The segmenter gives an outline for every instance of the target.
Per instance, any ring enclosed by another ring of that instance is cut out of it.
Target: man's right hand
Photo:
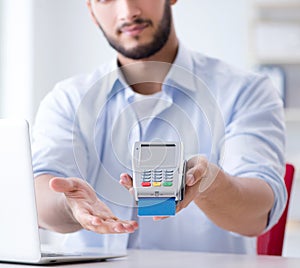
[[[41,178],[42,176],[37,178],[36,186],[37,187],[37,197],[39,213],[39,220],[41,227],[64,233],[78,230],[82,228],[102,234],[113,233],[130,233],[135,231],[138,227],[138,222],[118,219],[106,205],[99,199],[91,186],[84,180],[77,178],[70,178],[48,177]]]
[[[55,177],[48,182],[51,189],[57,192],[63,193],[65,196],[67,204],[74,219],[85,229],[99,233],[118,233],[133,232],[137,229],[138,225],[135,221],[119,220],[101,200],[99,200],[95,192],[87,182],[81,179],[75,178],[61,178]]]

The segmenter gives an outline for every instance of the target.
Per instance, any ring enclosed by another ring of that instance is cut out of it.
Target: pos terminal
[[[135,142],[133,149],[133,184],[135,200],[137,201],[138,209],[138,216],[168,216],[175,215],[177,202],[181,201],[184,197],[185,185],[185,169],[186,163],[183,157],[183,144],[180,142]]]

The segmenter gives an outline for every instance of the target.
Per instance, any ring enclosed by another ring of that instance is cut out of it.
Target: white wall
[[[2,68],[3,70],[3,61],[1,59],[3,59],[3,43],[4,35],[2,34],[4,29],[3,28],[3,11],[4,13],[2,1],[0,1],[0,99],[1,99],[3,86],[2,84],[3,74]],[[1,112],[1,101],[0,102],[0,114]]]
[[[111,58],[114,53],[107,45],[100,31],[91,21],[85,4],[85,0],[34,0],[34,45],[35,49],[34,62],[34,108],[36,109],[40,100],[54,85],[57,82],[68,77],[81,73],[90,72],[99,64]]]
[[[228,0],[224,1],[220,0],[179,0],[174,8],[175,19],[178,35],[181,39],[193,49],[224,60],[228,62],[243,68],[247,67],[249,62],[248,55],[249,37],[248,33],[250,16],[252,16],[252,0],[245,0],[241,1],[233,0]]]
[[[25,118],[31,118],[32,114],[32,95],[32,81],[33,77],[32,68],[32,62],[33,56],[32,52],[33,48],[32,43],[32,0],[23,0],[18,3],[18,8],[16,8],[16,4],[12,1],[1,1],[2,20],[1,27],[1,91],[0,106],[1,116],[21,116]]]

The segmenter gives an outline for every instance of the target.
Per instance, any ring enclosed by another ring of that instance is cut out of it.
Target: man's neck
[[[158,52],[154,55],[148,58],[139,60],[135,60],[127,58],[122,55],[118,55],[119,62],[122,67],[122,72],[127,82],[132,88],[136,92],[147,95],[155,93],[161,91],[162,84],[171,67],[171,65],[174,61],[176,57],[178,49],[178,40],[174,32],[172,32],[167,42],[163,48]]]

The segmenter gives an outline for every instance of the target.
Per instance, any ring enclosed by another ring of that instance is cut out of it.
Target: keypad
[[[141,179],[141,186],[144,187],[152,187],[150,186],[157,187],[169,187],[173,186],[173,184],[174,170],[170,169],[161,169],[157,170],[145,170],[142,172]]]

